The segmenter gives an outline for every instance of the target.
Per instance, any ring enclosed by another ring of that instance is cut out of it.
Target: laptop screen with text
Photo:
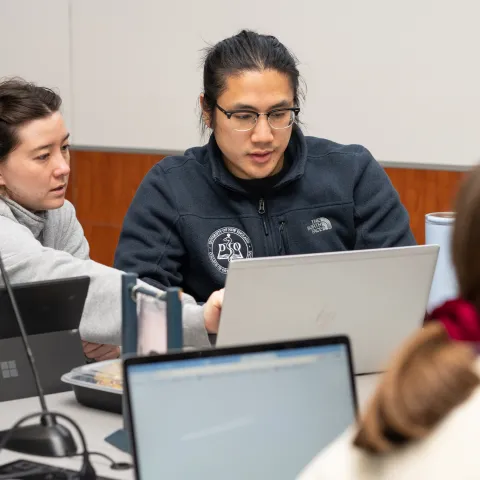
[[[346,429],[355,419],[356,404],[348,344],[337,343],[260,352],[237,353],[178,360],[126,365],[126,371],[129,394],[129,403],[138,476],[144,480],[163,478],[255,479],[262,478],[291,479],[322,449]]]

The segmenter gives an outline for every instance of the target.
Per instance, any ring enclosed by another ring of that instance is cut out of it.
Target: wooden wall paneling
[[[398,168],[386,168],[385,170],[394,186],[398,192],[402,202],[410,216],[410,223],[414,236],[419,244],[425,243],[425,214],[442,211],[452,211],[454,207],[454,200],[463,177],[466,173],[457,171],[412,169]]]
[[[121,225],[125,214],[140,183],[149,169],[164,157],[159,155],[101,152],[79,151],[75,153],[74,193],[75,203],[79,219],[84,219],[96,224],[113,225]]]
[[[121,226],[96,225],[91,222],[81,222],[83,227],[85,236],[89,242],[90,248],[90,258],[105,265],[111,266],[113,265],[114,255],[121,230]]]
[[[73,151],[71,180],[72,188],[71,197],[77,212],[77,216],[84,229],[85,235],[90,245],[90,255],[93,260],[111,266],[125,214],[139,185],[146,174],[164,156],[133,153],[126,153],[83,151]]]

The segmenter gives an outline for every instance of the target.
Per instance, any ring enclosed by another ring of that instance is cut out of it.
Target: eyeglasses
[[[300,113],[300,108],[296,107],[290,108],[281,108],[273,110],[267,113],[262,113],[246,110],[242,110],[226,111],[216,103],[216,107],[230,120],[233,130],[242,132],[251,130],[256,126],[258,119],[261,115],[265,115],[269,124],[272,129],[284,129],[292,126],[295,121],[296,117]]]

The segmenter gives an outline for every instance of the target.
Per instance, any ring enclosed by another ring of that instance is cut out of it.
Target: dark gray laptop
[[[48,394],[70,390],[70,386],[61,381],[61,376],[72,369],[86,363],[78,330],[90,282],[89,277],[83,277],[19,284],[12,286],[19,309],[21,313],[44,392]],[[9,297],[5,288],[0,288],[0,401],[13,400],[37,395],[34,380]]]
[[[126,358],[124,362],[124,384],[127,418],[137,479],[154,480],[166,478],[224,480],[293,479],[313,457],[356,420],[356,399],[350,345],[347,337],[338,336],[274,343],[172,353],[156,356]]]

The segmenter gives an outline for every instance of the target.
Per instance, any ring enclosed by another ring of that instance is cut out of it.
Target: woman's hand
[[[83,341],[82,340],[83,349],[85,356],[90,359],[94,359],[96,361],[100,361],[116,359],[120,356],[120,349],[118,346],[105,344],[101,344]]]

